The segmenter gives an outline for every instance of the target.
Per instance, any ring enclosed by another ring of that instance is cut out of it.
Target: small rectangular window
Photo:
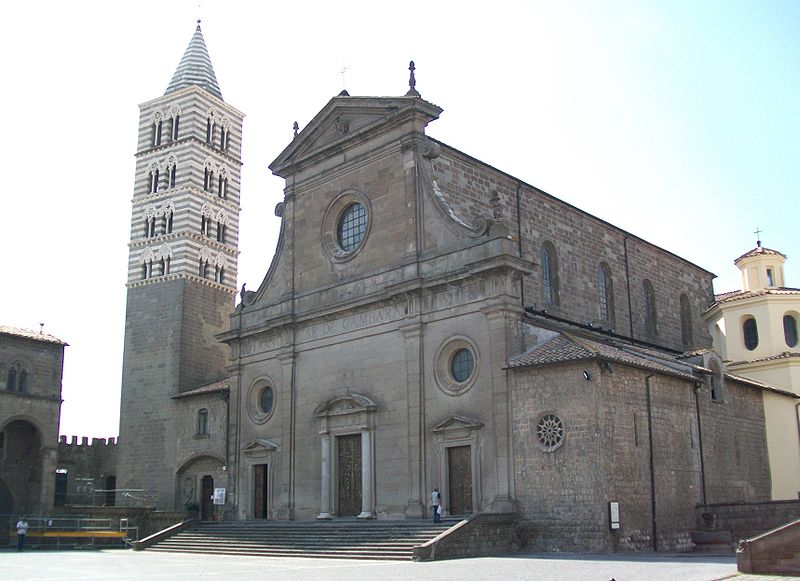
[[[767,276],[768,286],[775,286],[774,283],[773,271],[770,267],[766,270]]]

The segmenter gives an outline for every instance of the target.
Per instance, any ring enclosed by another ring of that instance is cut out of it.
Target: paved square
[[[733,577],[738,581],[748,579],[767,579],[763,577],[736,576],[735,558],[723,556],[705,557],[665,555],[623,555],[533,554],[418,563],[339,560],[327,559],[247,557],[174,553],[136,552],[125,550],[104,550],[100,551],[31,551],[20,553],[5,551],[0,556],[0,579],[12,579],[16,581],[67,580],[107,580],[124,581],[170,579],[176,581],[187,579],[267,579],[271,581],[372,581],[377,580],[424,581],[510,581],[540,579],[551,581],[609,581],[612,577],[618,581],[707,581]]]

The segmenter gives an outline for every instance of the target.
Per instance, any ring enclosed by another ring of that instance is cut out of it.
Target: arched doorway
[[[203,520],[207,520],[215,513],[212,496],[215,488],[227,488],[227,474],[223,460],[219,457],[207,455],[202,455],[190,459],[179,469],[176,475],[176,509],[191,512],[197,512]]]
[[[34,513],[46,511],[46,506],[42,506],[43,468],[44,452],[39,431],[33,424],[25,420],[20,419],[9,422],[0,433],[0,440],[2,444],[2,453],[0,457],[0,471],[3,475],[4,484],[6,489],[5,502],[9,502],[9,498],[13,500],[12,512],[21,513]]]

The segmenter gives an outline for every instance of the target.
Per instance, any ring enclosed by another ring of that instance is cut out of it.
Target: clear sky
[[[282,197],[282,182],[266,168],[291,139],[294,120],[303,127],[344,85],[351,95],[403,95],[407,89],[409,59],[415,59],[418,91],[445,111],[427,130],[432,136],[718,274],[717,293],[741,287],[733,259],[755,246],[754,229],[761,228],[763,244],[788,254],[787,284],[800,287],[800,245],[797,234],[800,175],[800,7],[798,0],[706,1],[544,1],[473,3],[463,2],[246,2],[237,0],[104,2],[6,2],[0,10],[0,47],[4,72],[0,150],[5,166],[2,197],[0,324],[48,331],[68,342],[64,372],[61,434],[107,437],[117,435],[125,309],[127,256],[139,104],[162,95],[191,37],[198,17],[225,100],[245,113],[239,281],[255,290],[268,269],[280,225],[272,210]]]

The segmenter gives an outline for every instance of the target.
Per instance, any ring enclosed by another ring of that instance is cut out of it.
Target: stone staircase
[[[460,521],[453,519],[437,524],[427,521],[362,521],[337,519],[333,521],[321,522],[250,521],[234,521],[219,523],[198,523],[152,545],[145,550],[152,551],[261,556],[401,560],[412,560],[413,548],[432,539]]]

